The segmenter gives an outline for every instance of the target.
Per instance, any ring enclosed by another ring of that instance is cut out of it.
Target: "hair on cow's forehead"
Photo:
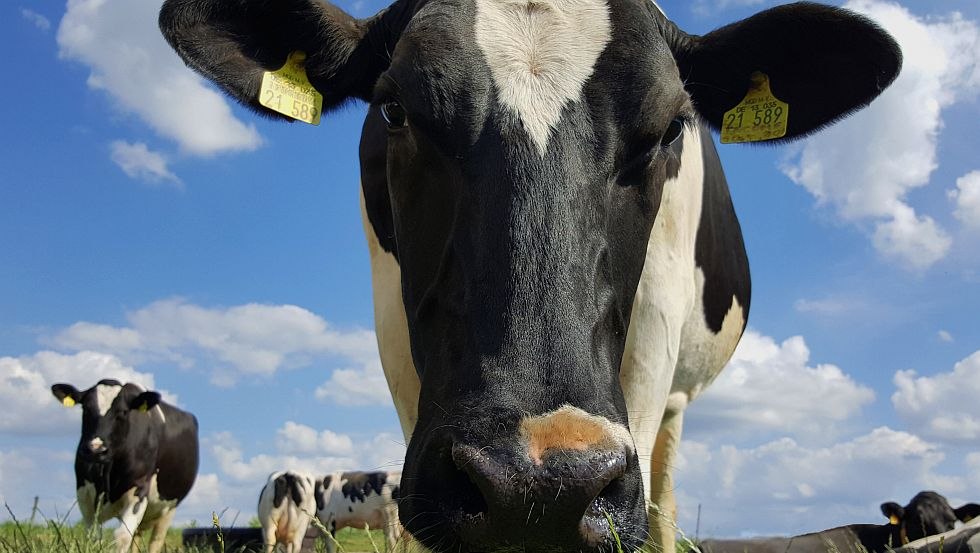
[[[579,99],[584,83],[592,75],[596,62],[612,37],[609,8],[605,0],[476,0],[475,34],[477,43],[489,67],[500,102],[518,116],[541,155],[546,152],[551,131],[558,122],[566,105]]]

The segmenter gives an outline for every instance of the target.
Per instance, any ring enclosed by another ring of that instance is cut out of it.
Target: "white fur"
[[[546,152],[551,130],[559,121],[565,105],[578,99],[583,85],[591,75],[596,61],[612,37],[608,5],[602,0],[476,0],[476,41],[490,68],[492,77],[501,102],[517,114],[541,155]]]
[[[105,416],[111,407],[113,402],[120,392],[123,386],[118,385],[114,385],[98,384],[96,390],[97,405],[98,407],[100,416]]]
[[[362,191],[360,201],[363,225],[368,245],[371,267],[375,327],[381,361],[401,425],[406,443],[408,443],[418,418],[418,403],[420,384],[412,359],[406,313],[402,298],[400,268],[393,255],[383,250],[366,213]]]
[[[305,535],[312,519],[316,514],[315,477],[309,474],[295,471],[281,471],[271,474],[261,492],[258,505],[258,516],[262,529],[263,541],[267,552],[273,551],[278,543],[284,544],[286,553],[300,553]],[[298,504],[293,501],[291,489],[287,490],[285,497],[278,507],[274,506],[276,480],[290,472],[298,482],[301,490],[301,500]]]
[[[142,499],[137,496],[135,487],[129,490],[113,503],[100,505],[95,486],[88,481],[77,490],[78,504],[85,524],[90,526],[96,523],[100,524],[114,518],[120,518],[120,525],[114,533],[116,548],[118,553],[127,553],[131,548],[134,536],[147,528],[152,528],[151,539],[148,549],[148,553],[158,553],[162,550],[167,530],[174,515],[177,500],[162,500],[159,495],[156,473],[150,479],[148,494]]]

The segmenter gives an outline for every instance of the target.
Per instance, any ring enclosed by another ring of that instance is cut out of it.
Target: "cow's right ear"
[[[904,516],[904,508],[894,502],[886,502],[881,504],[881,510],[885,517],[889,518],[889,524],[896,525],[900,524]]]
[[[306,54],[305,69],[310,82],[323,96],[323,112],[351,98],[370,100],[375,82],[390,62],[389,55],[403,27],[404,5],[411,0],[401,0],[394,6],[369,19],[357,20],[333,5],[317,0],[165,0],[160,13],[159,24],[163,35],[187,65],[203,75],[246,106],[264,115],[283,117],[259,104],[259,92],[264,72],[281,69],[292,52],[300,51]]]
[[[69,384],[59,383],[51,386],[52,393],[65,407],[72,407],[81,402],[81,394],[75,387]]]
[[[954,513],[957,519],[965,523],[970,522],[971,520],[980,516],[980,504],[973,503],[969,503],[955,509],[954,508]]]

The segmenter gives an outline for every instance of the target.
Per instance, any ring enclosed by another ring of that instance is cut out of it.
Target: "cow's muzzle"
[[[646,512],[638,460],[630,444],[611,441],[599,447],[576,447],[570,442],[541,452],[529,447],[529,440],[522,436],[514,441],[515,446],[476,446],[448,437],[430,441],[414,455],[411,447],[402,482],[403,498],[400,502],[400,517],[407,529],[426,546],[437,551],[497,551],[515,549],[530,551],[615,551],[613,528],[624,550],[634,550],[641,546],[647,530]]]

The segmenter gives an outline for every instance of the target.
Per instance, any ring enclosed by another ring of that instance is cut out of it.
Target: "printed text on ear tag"
[[[63,398],[62,402],[65,407],[73,407],[76,403],[74,399],[69,396],[67,396]]]
[[[259,100],[261,105],[287,116],[314,125],[319,124],[323,100],[322,96],[309,82],[304,65],[305,53],[298,51],[294,51],[289,56],[284,66],[277,71],[264,73],[260,90]]]
[[[736,106],[724,114],[721,129],[721,142],[726,144],[769,140],[786,136],[789,106],[775,97],[771,92],[768,76],[760,72],[755,72],[750,76],[751,85],[744,99]]]

